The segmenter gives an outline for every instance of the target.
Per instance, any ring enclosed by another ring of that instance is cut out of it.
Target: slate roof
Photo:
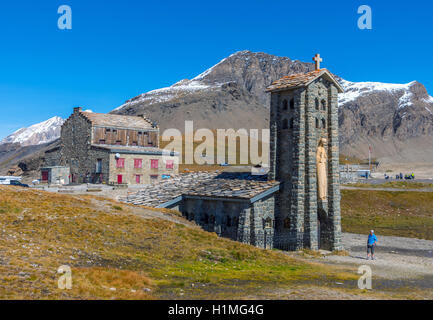
[[[248,173],[230,173],[208,172],[196,172],[194,173],[181,174],[170,179],[160,181],[155,184],[146,186],[141,190],[126,197],[120,197],[120,201],[137,205],[142,205],[152,207],[163,207],[167,203],[183,196],[190,197],[198,196],[203,197],[220,198],[222,199],[227,198],[251,201],[256,197],[267,192],[274,192],[278,190],[279,182],[275,181],[267,181],[267,176],[254,176]]]
[[[286,76],[280,79],[275,81],[268,87],[267,86],[266,92],[272,92],[284,90],[289,89],[294,89],[304,87],[308,85],[321,76],[325,76],[329,80],[335,84],[340,93],[345,92],[341,86],[338,82],[333,76],[327,69],[319,69],[321,70],[316,70],[306,73],[302,73]]]
[[[104,149],[109,151],[112,153],[118,153],[122,154],[123,153],[137,154],[156,155],[162,155],[164,150],[156,147],[149,147],[127,146],[117,145],[95,144],[90,145],[94,148]],[[180,155],[179,154],[178,152],[171,152],[170,156]]]
[[[83,112],[83,111],[79,113],[92,122],[92,124],[96,126],[109,127],[114,127],[125,128],[138,129],[153,128],[152,123],[150,120],[140,116],[131,116],[108,114],[101,113]]]

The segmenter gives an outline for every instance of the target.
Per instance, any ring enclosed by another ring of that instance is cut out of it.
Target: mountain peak
[[[26,128],[22,128],[16,131],[12,134],[0,141],[0,144],[13,143],[19,143],[23,146],[36,145],[44,144],[52,141],[60,137],[60,129],[64,121],[61,117],[55,116],[45,121],[38,123]]]

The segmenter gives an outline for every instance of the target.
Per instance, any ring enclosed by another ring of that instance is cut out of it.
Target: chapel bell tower
[[[276,227],[273,247],[285,250],[296,250],[304,248],[334,250],[341,250],[341,227],[339,173],[338,94],[343,92],[342,87],[328,70],[320,68],[321,57],[318,53],[313,59],[315,63],[315,70],[311,72],[286,76],[272,83],[266,91],[271,93],[270,122],[270,166],[269,179],[280,181],[281,185],[277,198],[276,219]]]

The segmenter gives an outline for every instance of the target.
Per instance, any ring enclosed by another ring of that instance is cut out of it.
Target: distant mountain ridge
[[[196,128],[222,129],[231,128],[267,128],[269,119],[269,95],[265,93],[265,88],[273,81],[289,74],[308,72],[314,69],[314,64],[263,53],[255,53],[248,51],[240,51],[231,55],[191,80],[182,80],[170,87],[154,90],[140,95],[129,100],[111,112],[131,115],[144,114],[158,122],[162,130],[169,128],[183,129],[185,120],[193,120]],[[406,84],[389,84],[377,82],[352,82],[342,79],[337,76],[346,92],[339,95],[339,112],[341,153],[366,159],[368,152],[368,145],[372,146],[374,157],[391,162],[433,162],[433,99],[422,84],[416,81]]]
[[[111,113],[130,115],[144,114],[158,123],[162,131],[168,128],[176,128],[183,131],[185,120],[194,120],[194,129],[205,128],[213,129],[242,128],[267,128],[269,119],[269,95],[265,93],[265,89],[271,82],[288,74],[307,72],[314,69],[314,64],[266,54],[247,51],[240,51],[229,56],[191,80],[182,80],[169,87],[151,91],[132,98]],[[373,150],[373,157],[386,162],[433,162],[433,99],[422,84],[416,81],[405,84],[392,84],[377,82],[351,82],[336,76],[345,90],[339,97],[340,149],[343,154],[360,158],[367,158],[369,145]],[[0,142],[7,150],[19,144],[23,146],[39,145],[56,140],[60,135],[60,128],[64,120],[57,116],[44,122],[17,131]]]
[[[39,145],[48,143],[54,141],[60,137],[60,133],[61,127],[64,122],[62,118],[56,116],[40,123],[31,126],[27,128],[22,128],[13,133],[0,141],[0,145],[3,144],[19,144],[23,146]]]

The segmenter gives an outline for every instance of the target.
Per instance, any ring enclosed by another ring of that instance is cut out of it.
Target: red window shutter
[[[124,158],[120,158],[116,160],[116,164],[117,168],[124,168],[125,160]]]
[[[153,159],[152,161],[151,159],[151,169],[158,169],[159,165],[158,167],[158,160]]]
[[[123,182],[123,176],[122,175],[118,175],[117,178],[117,182],[118,184],[122,184]]]
[[[141,176],[140,175],[136,175],[136,183],[139,184],[141,183]]]
[[[134,168],[142,168],[142,159],[134,159]]]
[[[166,163],[166,169],[173,169],[174,167],[174,161],[172,160],[167,160]]]
[[[48,171],[42,171],[42,181],[48,181],[49,174]]]

